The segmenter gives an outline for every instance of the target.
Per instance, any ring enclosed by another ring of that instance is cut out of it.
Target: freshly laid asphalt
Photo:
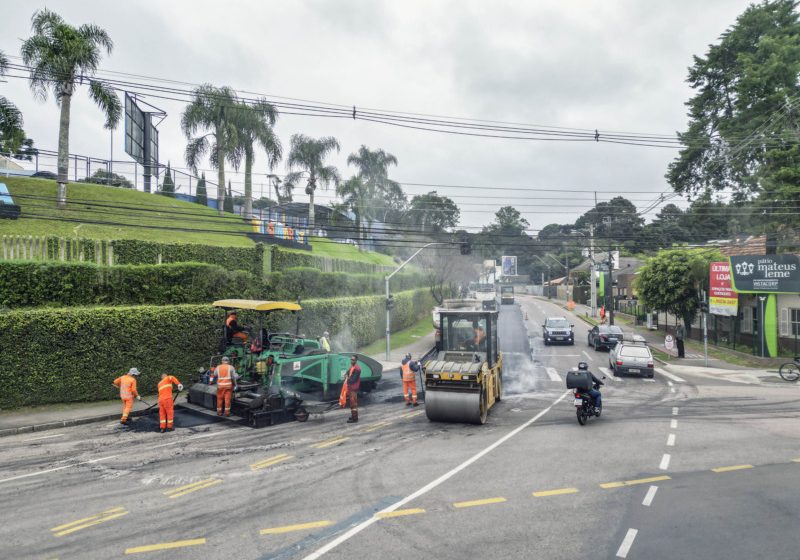
[[[586,325],[553,303],[522,296],[514,305],[501,306],[500,345],[504,353],[504,395],[483,426],[429,423],[423,409],[403,406],[398,371],[386,371],[380,388],[362,401],[360,423],[346,424],[347,411],[337,410],[309,419],[256,430],[192,412],[178,412],[176,432],[159,435],[153,415],[139,418],[129,430],[112,421],[0,438],[0,498],[5,507],[0,531],[4,558],[111,558],[125,555],[158,558],[489,558],[752,558],[798,559],[800,506],[800,392],[797,385],[746,384],[708,375],[673,374],[657,368],[655,380],[610,376],[607,354],[590,349],[585,342]],[[603,414],[582,427],[577,424],[571,393],[565,390],[564,372],[585,360],[596,374],[606,376]],[[576,322],[575,346],[543,346],[540,325],[552,315],[566,315]]]

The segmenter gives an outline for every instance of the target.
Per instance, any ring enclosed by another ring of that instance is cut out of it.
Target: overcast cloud
[[[207,82],[253,92],[382,109],[589,129],[665,133],[683,129],[687,120],[684,102],[692,95],[684,80],[693,55],[703,53],[750,3],[745,0],[673,1],[669,2],[536,0],[527,2],[322,0],[279,2],[130,0],[126,2],[5,0],[0,21],[0,51],[18,57],[20,42],[29,36],[32,11],[48,6],[74,25],[91,22],[107,29],[116,45],[112,55],[104,59],[100,68],[198,83]],[[413,131],[360,121],[283,116],[276,128],[287,150],[291,133],[338,137],[343,149],[334,162],[345,177],[353,172],[344,161],[362,144],[394,153],[400,164],[390,175],[401,182],[512,187],[597,189],[601,201],[624,191],[648,191],[627,194],[640,208],[668,188],[663,177],[674,150],[611,145],[472,138]],[[535,229],[553,222],[572,222],[593,204],[592,195],[565,194],[560,206],[537,207],[536,193],[437,188],[461,205],[463,226],[480,226],[489,222],[500,205],[515,204]],[[10,78],[0,88],[24,113],[27,132],[40,148],[57,148],[58,110],[52,98],[43,104],[33,100],[26,80]],[[109,133],[102,128],[103,117],[83,91],[72,105],[71,151],[106,158],[109,153]],[[170,114],[160,127],[161,160],[183,168],[184,138],[179,128],[182,103],[152,100]],[[115,159],[128,159],[122,152],[122,126],[114,133]],[[407,194],[426,192],[430,188],[405,186]],[[266,173],[264,156],[256,161],[256,171]],[[330,200],[333,192],[322,192],[319,200]],[[265,181],[255,176],[256,196],[260,185]]]

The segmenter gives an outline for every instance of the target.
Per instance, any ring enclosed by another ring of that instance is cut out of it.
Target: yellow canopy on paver
[[[298,311],[302,309],[299,304],[290,302],[266,301],[238,299],[225,299],[213,302],[213,306],[227,309],[244,309],[265,312],[282,310],[283,311]]]

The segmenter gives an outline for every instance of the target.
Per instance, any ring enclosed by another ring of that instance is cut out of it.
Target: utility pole
[[[609,250],[606,261],[608,268],[608,281],[605,287],[605,299],[609,320],[609,325],[614,325],[614,308],[613,285],[613,266],[612,251],[610,247]]]
[[[590,276],[590,299],[591,317],[597,317],[597,297],[596,274],[596,270],[594,258],[594,228],[593,224],[590,224],[590,234],[589,257],[591,263]]]

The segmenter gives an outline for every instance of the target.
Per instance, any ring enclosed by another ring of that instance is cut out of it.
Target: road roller
[[[438,352],[431,352],[423,365],[425,394],[425,409],[427,417],[433,421],[485,424],[490,408],[502,398],[502,356],[498,349],[497,332],[498,311],[491,309],[484,309],[480,301],[474,304],[454,309],[441,309],[439,320],[441,335],[441,346]]]

